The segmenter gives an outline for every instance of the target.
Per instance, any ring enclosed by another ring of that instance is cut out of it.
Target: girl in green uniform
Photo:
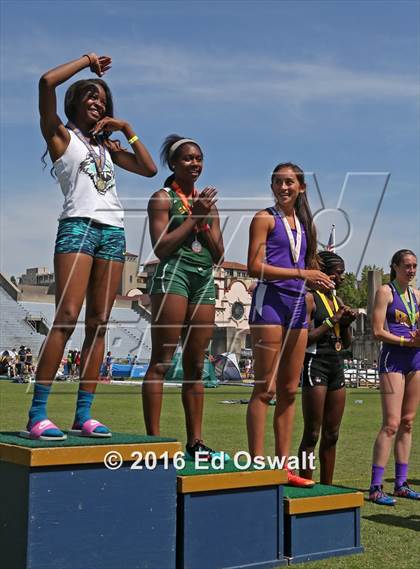
[[[148,207],[151,240],[156,254],[160,261],[152,280],[149,291],[152,301],[152,353],[149,367],[144,380],[142,392],[145,423],[148,435],[159,435],[163,382],[180,337],[182,337],[182,361],[184,377],[182,391],[182,399],[186,419],[187,441],[186,452],[193,457],[197,451],[210,457],[215,452],[203,443],[201,430],[203,413],[204,391],[202,380],[204,355],[212,336],[215,316],[215,289],[213,275],[213,265],[223,262],[224,249],[216,203],[217,190],[213,187],[207,187],[199,194],[194,185],[202,172],[203,154],[196,141],[171,134],[163,143],[161,153],[162,162],[174,173],[164,182],[164,188],[153,194]]]

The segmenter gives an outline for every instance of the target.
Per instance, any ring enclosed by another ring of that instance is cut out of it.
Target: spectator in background
[[[30,347],[26,348],[26,352],[25,363],[26,373],[32,375],[34,371],[33,360],[33,355]]]
[[[112,375],[112,356],[111,351],[108,351],[105,359],[106,377],[110,379]]]
[[[76,362],[77,354],[77,350],[73,350],[72,353],[71,373],[71,377],[74,378],[76,375],[77,369]]]
[[[70,378],[71,376],[72,365],[73,359],[73,351],[71,350],[69,350],[67,356],[67,362],[66,360],[67,368],[67,374]]]
[[[26,349],[25,346],[20,346],[18,353],[17,372],[17,374],[22,381],[24,376],[25,370],[26,353]]]
[[[76,374],[79,378],[80,376],[80,368],[81,356],[81,352],[77,350],[75,358]]]

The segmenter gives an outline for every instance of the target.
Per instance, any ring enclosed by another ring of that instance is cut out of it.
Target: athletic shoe
[[[415,491],[410,488],[406,480],[404,483],[400,486],[398,488],[394,488],[394,496],[399,497],[416,500],[420,500],[420,493]]]
[[[312,487],[316,484],[313,480],[307,479],[295,474],[292,470],[287,470],[288,479],[288,483],[287,484],[292,486],[299,487],[305,487],[307,488]]]
[[[369,490],[369,500],[376,504],[380,505],[389,506],[395,506],[396,500],[386,494],[383,490],[383,485],[377,485],[375,486],[371,486]]]
[[[193,445],[186,445],[186,454],[185,458],[188,460],[195,460],[196,453],[200,453],[199,458],[201,460],[210,462],[214,456],[215,457],[221,458],[224,456],[224,461],[229,461],[230,457],[227,452],[221,451],[216,451],[205,445],[202,440],[196,439]]]

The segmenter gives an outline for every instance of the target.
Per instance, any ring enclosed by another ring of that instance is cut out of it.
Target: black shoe
[[[226,452],[222,451],[216,451],[207,446],[200,439],[196,439],[193,445],[186,445],[186,454],[185,456],[186,460],[195,460],[196,453],[200,453],[200,460],[206,460],[210,462],[213,457],[221,457],[224,455],[224,460],[230,460],[230,456]]]

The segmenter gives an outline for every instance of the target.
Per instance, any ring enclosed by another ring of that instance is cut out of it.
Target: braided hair
[[[336,254],[330,251],[325,250],[318,253],[320,263],[320,267],[322,271],[326,273],[327,275],[333,273],[336,265],[341,264],[344,266],[344,262],[343,258]]]

